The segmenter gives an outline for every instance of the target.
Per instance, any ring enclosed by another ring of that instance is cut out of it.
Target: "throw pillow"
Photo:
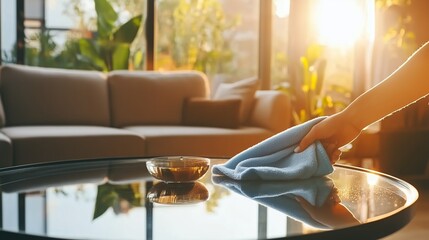
[[[247,122],[250,113],[253,106],[255,93],[258,88],[259,84],[257,77],[252,77],[232,83],[224,83],[220,84],[213,97],[214,100],[235,99],[241,99],[240,119],[240,123],[244,123]]]
[[[185,100],[183,111],[183,118],[182,120],[184,125],[193,126],[207,126],[211,127],[232,128],[238,128],[240,124],[240,110],[241,100],[237,99],[217,100],[212,100],[200,98],[189,98]]]

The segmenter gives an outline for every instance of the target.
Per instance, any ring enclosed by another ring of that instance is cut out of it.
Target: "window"
[[[1,11],[0,14],[0,25],[1,23],[0,30],[1,28],[0,37],[0,48],[1,46],[0,53],[1,59],[0,63],[16,62],[16,27],[17,29],[15,18],[16,20],[16,2],[8,0],[0,0]]]
[[[193,69],[206,72],[214,89],[220,82],[232,82],[265,72],[270,72],[261,80],[268,83],[268,88],[274,88],[279,85],[295,85],[298,78],[296,66],[312,41],[324,44],[325,40],[339,34],[320,31],[334,24],[317,25],[330,19],[321,15],[327,12],[329,17],[335,15],[330,4],[357,3],[363,1],[306,0],[295,1],[287,0],[191,0],[108,0],[116,16],[112,30],[118,28],[134,16],[142,16],[140,20],[144,21],[151,13],[155,13],[153,38],[155,43],[151,46],[144,33],[149,27],[142,22],[134,40],[129,47],[129,60],[117,65],[131,70],[148,69],[162,70]],[[114,69],[96,52],[89,53],[90,48],[82,49],[81,40],[95,49],[100,46],[101,33],[97,27],[97,12],[93,1],[81,0],[1,0],[1,62],[17,62],[29,65],[66,68],[91,69],[106,71]],[[349,50],[347,56],[333,45],[326,47],[326,84],[341,82],[342,88],[354,88],[354,54]],[[272,6],[270,25],[260,14],[266,10],[262,6]],[[22,40],[25,32],[25,51],[17,47],[17,42]],[[20,24],[25,25],[21,37],[16,30]],[[263,65],[258,61],[268,56],[269,65]],[[23,19],[17,18],[17,12],[25,9]],[[153,9],[147,9],[151,2],[157,4]],[[336,70],[348,70],[346,76]],[[270,27],[269,36],[262,30]],[[321,33],[318,40],[314,40],[316,33]],[[270,45],[268,50],[264,48],[264,43]],[[342,20],[333,18],[334,23]],[[17,6],[22,1],[24,6]],[[321,11],[327,7],[328,11]],[[369,4],[371,0],[364,1]]]
[[[198,0],[194,1],[178,0],[156,0],[156,17],[155,70],[193,69],[205,72],[214,84],[221,82],[232,82],[258,74],[259,34],[259,1],[249,0]],[[24,5],[17,8],[15,3],[21,0],[12,1],[2,0],[2,19],[8,19],[7,24],[2,20],[2,61],[7,62],[20,62],[24,64],[51,67],[106,70],[110,69],[88,61],[98,62],[89,56],[82,56],[82,50],[77,42],[81,39],[93,40],[98,37],[96,10],[93,1],[77,0],[23,0]],[[114,0],[108,1],[118,15],[117,25],[125,23],[130,17],[145,13],[148,1],[142,0],[126,1]],[[146,41],[142,28],[130,48],[130,54],[129,69],[145,69]],[[21,20],[24,27],[25,48],[22,49],[23,54],[18,57],[16,52],[21,49],[16,47],[17,38],[16,29]],[[23,18],[17,20],[16,14],[21,8],[25,10]]]
[[[259,2],[252,0],[236,0],[232,1],[222,0],[198,0],[194,1],[174,0],[159,0],[157,8],[157,28],[155,70],[193,69],[202,71],[206,73],[214,86],[220,82],[233,82],[248,77],[257,75],[258,67]]]

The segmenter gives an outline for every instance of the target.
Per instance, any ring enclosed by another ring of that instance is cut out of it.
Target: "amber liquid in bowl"
[[[204,158],[197,158],[179,157],[175,158],[171,157],[169,158],[162,158],[154,159],[148,162],[146,166],[150,174],[154,177],[160,180],[168,182],[186,182],[195,181],[201,178],[208,171],[209,167],[209,160]]]

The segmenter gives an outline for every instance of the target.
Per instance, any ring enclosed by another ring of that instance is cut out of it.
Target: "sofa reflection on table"
[[[225,92],[211,95],[207,78],[203,73],[195,71],[171,71],[167,72],[147,71],[115,71],[104,73],[95,71],[56,69],[8,64],[0,67],[0,167],[4,167],[43,162],[84,159],[145,157],[176,155],[189,155],[227,158],[277,133],[290,127],[290,104],[287,96],[275,90],[258,90],[249,83],[224,84],[220,86]]]

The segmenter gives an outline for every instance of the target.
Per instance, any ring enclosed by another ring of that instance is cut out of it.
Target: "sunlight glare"
[[[290,0],[275,0],[274,5],[275,3],[275,10],[276,16],[280,18],[284,18],[288,16],[289,16],[290,8]]]
[[[356,42],[360,35],[363,28],[364,16],[361,8],[357,4],[357,0],[319,0],[314,9],[313,20],[317,28],[315,29],[318,33],[318,40],[323,44],[334,46],[350,46]]]
[[[372,174],[368,174],[367,177],[367,181],[368,185],[373,186],[377,184],[379,180],[379,177],[376,175]]]

